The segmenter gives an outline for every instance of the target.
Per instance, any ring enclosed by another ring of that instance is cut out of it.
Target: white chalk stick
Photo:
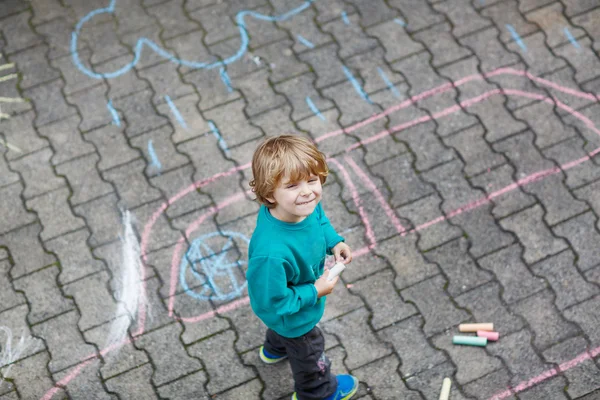
[[[451,380],[448,378],[444,378],[440,395],[439,400],[448,400],[449,398],[450,391],[451,387]]]
[[[332,280],[340,274],[345,268],[345,264],[341,263],[337,263],[330,269],[328,277],[328,281],[330,281]]]

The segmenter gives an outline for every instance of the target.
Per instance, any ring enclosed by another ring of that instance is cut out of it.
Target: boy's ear
[[[266,200],[270,202],[268,203],[275,204],[275,199],[272,197],[265,197]]]

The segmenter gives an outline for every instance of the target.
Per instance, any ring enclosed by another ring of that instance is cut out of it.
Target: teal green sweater
[[[299,337],[310,331],[320,320],[324,311],[325,297],[317,298],[317,292],[314,283],[323,273],[326,254],[331,254],[331,249],[344,239],[336,233],[325,214],[320,203],[313,213],[299,223],[289,223],[277,220],[263,204],[259,211],[256,227],[250,242],[248,268],[246,275],[251,306],[256,315],[270,328],[282,336],[290,338]]]

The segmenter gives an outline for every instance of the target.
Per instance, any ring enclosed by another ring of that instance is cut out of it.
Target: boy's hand
[[[325,269],[323,274],[320,278],[316,280],[314,284],[317,290],[317,297],[319,298],[327,295],[332,292],[335,285],[339,279],[339,275],[332,280],[328,282],[329,269]]]
[[[350,247],[344,242],[339,242],[332,250],[333,254],[335,258],[336,263],[338,262],[342,262],[345,264],[349,264],[352,260],[352,252]]]

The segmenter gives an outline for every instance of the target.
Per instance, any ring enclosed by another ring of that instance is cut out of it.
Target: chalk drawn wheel
[[[245,277],[244,266],[246,264],[240,251],[240,246],[248,247],[249,239],[239,232],[225,231],[206,234],[194,239],[180,261],[179,276],[180,285],[188,296],[201,300],[228,301],[241,296],[247,285]]]

